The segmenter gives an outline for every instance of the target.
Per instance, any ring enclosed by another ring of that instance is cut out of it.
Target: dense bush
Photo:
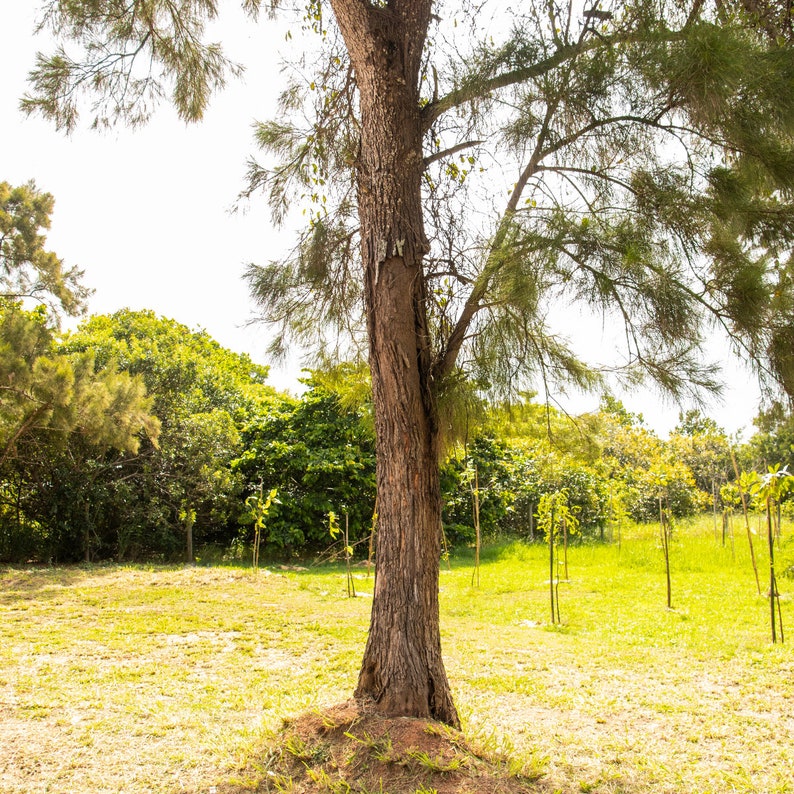
[[[609,488],[603,476],[595,469],[573,460],[552,456],[521,444],[509,444],[484,435],[475,439],[461,456],[451,457],[442,468],[442,485],[445,528],[451,540],[470,540],[473,532],[473,490],[475,471],[479,488],[481,530],[490,534],[506,533],[529,538],[534,537],[535,516],[540,498],[545,494],[565,490],[572,510],[579,521],[584,535],[600,533],[608,517]]]
[[[338,515],[342,527],[347,519],[351,542],[355,543],[369,537],[375,506],[375,465],[374,438],[362,409],[345,409],[341,404],[339,396],[310,378],[306,383],[308,389],[301,399],[283,398],[271,406],[269,412],[250,424],[243,435],[244,452],[233,464],[233,472],[243,480],[245,494],[255,493],[261,484],[265,491],[277,489],[277,503],[272,505],[266,521],[263,542],[271,553],[284,554],[315,551],[331,546],[328,519],[330,511]],[[250,542],[251,529],[244,526],[241,538]]]
[[[91,350],[66,350],[61,347],[44,308],[25,312],[18,303],[0,303],[0,380],[5,385],[0,394],[0,560],[39,559],[72,560],[84,557],[94,518],[101,509],[101,493],[122,475],[120,459],[137,457],[143,444],[156,445],[159,426],[141,378],[119,369],[109,361],[102,365]]]
[[[349,527],[351,543],[366,543],[376,507],[374,436],[365,382],[358,369],[312,374],[300,399],[276,394],[266,383],[267,369],[224,349],[206,335],[144,311],[91,318],[71,334],[60,340],[41,309],[30,313],[7,303],[0,314],[0,376],[16,386],[0,394],[0,561],[177,559],[184,556],[188,540],[226,552],[248,548],[254,529],[244,501],[261,490],[278,492],[263,527],[263,554],[313,554],[331,547],[328,518],[332,510]],[[482,532],[535,538],[538,504],[544,495],[563,491],[586,539],[604,537],[606,527],[622,514],[637,520],[657,520],[660,506],[675,517],[690,515],[711,506],[714,494],[728,494],[732,466],[726,437],[713,423],[690,411],[667,442],[661,440],[617,402],[606,400],[599,413],[579,418],[575,426],[551,409],[526,400],[517,406],[483,409],[479,432],[464,446],[454,447],[441,466],[444,529],[448,543],[470,543],[474,537],[473,488],[477,488]],[[788,462],[791,419],[779,408],[759,417],[759,433],[738,454],[745,466],[763,454],[765,463]]]
[[[96,402],[98,381],[105,383],[109,397],[93,411],[104,421],[92,420],[87,408],[77,412],[78,420],[64,428],[64,408],[55,404],[52,415],[60,424],[42,428],[25,443],[21,439],[3,477],[2,558],[71,561],[81,559],[181,558],[185,553],[188,529],[198,543],[215,542],[228,546],[237,534],[242,507],[242,481],[232,470],[231,462],[242,453],[241,430],[266,410],[276,393],[266,385],[267,369],[254,364],[249,357],[228,352],[207,335],[147,312],[122,311],[110,316],[94,316],[62,340],[49,333],[47,354],[63,369],[67,366],[90,385]],[[139,432],[132,442],[122,443],[111,433],[121,425],[121,408],[134,406],[132,386],[138,387],[138,426],[143,429],[141,407],[151,411],[158,421],[159,434]],[[30,362],[41,362],[40,350],[31,352]],[[31,365],[33,372],[43,371],[40,364]]]

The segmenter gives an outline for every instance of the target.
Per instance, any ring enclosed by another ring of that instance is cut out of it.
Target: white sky
[[[85,272],[84,284],[96,290],[89,307],[90,313],[109,313],[122,308],[149,309],[191,327],[205,329],[222,345],[266,364],[267,331],[263,326],[243,327],[255,310],[240,275],[248,262],[264,263],[277,258],[290,246],[287,233],[274,231],[264,199],[253,202],[246,214],[228,212],[243,185],[246,159],[254,150],[251,121],[273,118],[281,79],[277,52],[285,39],[266,19],[256,25],[244,20],[235,3],[225,3],[225,23],[220,35],[227,55],[249,67],[242,81],[233,81],[214,99],[202,123],[186,126],[165,103],[148,125],[133,132],[121,127],[107,134],[80,128],[69,139],[40,118],[27,118],[17,109],[37,50],[46,48],[46,42],[33,36],[36,2],[1,0],[0,29],[0,180],[16,185],[34,178],[39,188],[54,194],[56,205],[47,245],[70,265],[78,264]],[[758,393],[751,376],[733,365],[725,372],[730,388],[723,403],[710,408],[708,414],[731,433],[748,426],[757,409]],[[649,425],[664,435],[676,422],[679,409],[650,394],[622,396],[628,409],[642,413]],[[271,382],[279,388],[295,388],[298,372],[295,366],[282,370],[271,368]],[[597,398],[571,403],[574,412],[596,408]]]

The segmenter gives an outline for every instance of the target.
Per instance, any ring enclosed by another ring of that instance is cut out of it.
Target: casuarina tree
[[[44,231],[49,228],[54,205],[53,196],[38,189],[33,182],[14,187],[7,182],[0,182],[0,300],[6,306],[16,301],[46,304],[56,315],[59,310],[72,315],[84,312],[86,300],[91,291],[81,284],[82,271],[75,267],[66,268],[62,259],[53,252],[45,250],[46,238]]]
[[[458,719],[441,657],[438,609],[440,536],[439,455],[446,405],[472,381],[481,392],[600,385],[604,365],[631,382],[648,375],[676,396],[718,388],[717,372],[700,354],[701,342],[713,326],[724,329],[739,348],[791,390],[794,383],[791,265],[794,101],[788,15],[777,3],[692,0],[656,0],[650,3],[538,2],[518,6],[484,0],[310,0],[297,11],[293,44],[302,28],[315,34],[312,74],[297,66],[286,87],[278,121],[258,124],[256,137],[271,159],[251,164],[249,193],[265,189],[277,220],[285,217],[294,198],[304,202],[308,223],[293,257],[248,271],[253,293],[277,330],[276,349],[291,340],[326,354],[362,346],[371,370],[377,444],[378,572],[370,629],[356,694],[386,714],[432,716],[456,726]],[[206,36],[207,23],[218,11],[214,0],[48,0],[44,22],[71,44],[38,60],[24,105],[68,129],[77,125],[82,92],[90,95],[93,124],[144,121],[154,101],[168,93],[184,119],[199,119],[210,96],[236,68]],[[590,362],[568,337],[573,318],[618,323],[624,344],[620,357]],[[243,0],[252,18],[265,9],[290,13],[285,3]]]

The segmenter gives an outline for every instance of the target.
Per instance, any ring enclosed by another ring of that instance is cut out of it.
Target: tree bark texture
[[[376,435],[378,503],[377,574],[368,640],[355,695],[383,714],[434,718],[457,727],[459,723],[441,657],[438,592],[441,533],[441,508],[438,462],[438,427],[435,394],[430,378],[432,356],[427,324],[423,263],[428,247],[423,221],[421,190],[424,169],[418,83],[424,39],[430,17],[430,0],[394,0],[384,7],[374,7],[366,0],[331,0],[351,58],[359,92],[361,123],[361,145],[358,160],[358,198]]]

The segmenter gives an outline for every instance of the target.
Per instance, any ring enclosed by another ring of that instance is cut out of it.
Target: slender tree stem
[[[474,485],[472,493],[475,531],[475,562],[472,577],[472,586],[479,587],[480,583],[479,575],[480,571],[481,534],[480,527],[480,513],[478,473],[477,467],[475,465],[474,474]]]
[[[757,586],[758,595],[761,595],[760,579],[756,562],[749,519],[749,515],[746,497],[741,485],[739,471],[734,452],[732,448],[730,450],[731,458],[736,478],[736,482],[740,497],[742,506],[751,558]]]
[[[671,580],[669,551],[669,541],[667,527],[664,514],[661,496],[659,499],[659,509],[661,533],[665,562],[666,576],[667,600],[667,608],[672,610]]]
[[[776,627],[777,620],[776,615],[776,583],[774,561],[774,537],[772,517],[772,506],[770,497],[767,497],[766,502],[767,526],[767,532],[769,553],[770,579],[769,597],[770,605],[771,631],[772,640],[773,644],[777,642]]]
[[[554,586],[555,572],[554,539],[554,510],[552,506],[551,516],[551,520],[549,532],[549,563],[550,577],[549,581],[550,589],[551,613],[551,619],[552,625],[556,625],[555,600]]]

